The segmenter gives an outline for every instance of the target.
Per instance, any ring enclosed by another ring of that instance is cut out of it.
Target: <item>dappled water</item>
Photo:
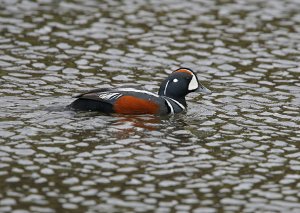
[[[0,212],[200,212],[300,212],[300,59],[300,2],[296,0],[244,0],[212,1],[208,0],[190,1],[130,1],[99,1],[1,0],[0,9]],[[97,113],[68,111],[64,107],[72,101],[72,96],[90,89],[123,85],[142,87],[150,91],[157,91],[160,83],[170,72],[181,66],[190,67],[195,71],[202,83],[214,92],[209,97],[192,94],[188,97],[188,112],[171,117],[139,116],[107,116]]]

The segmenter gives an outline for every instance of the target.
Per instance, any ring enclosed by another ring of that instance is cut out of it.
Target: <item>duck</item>
[[[75,96],[76,99],[67,107],[77,111],[96,111],[108,114],[113,114],[138,115],[144,114],[163,115],[169,115],[183,112],[187,110],[186,96],[190,93],[195,92],[206,94],[211,94],[211,91],[200,83],[195,72],[188,68],[181,67],[172,72],[161,84],[157,94],[146,90],[130,87],[108,88],[95,89]]]

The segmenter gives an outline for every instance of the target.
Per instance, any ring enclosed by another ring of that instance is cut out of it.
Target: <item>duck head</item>
[[[212,92],[211,91],[202,85],[199,81],[196,75],[191,69],[185,68],[179,68],[169,75],[162,83],[159,90],[158,94],[162,96],[166,96],[174,99],[181,102],[182,104],[186,105],[185,98],[186,95],[192,92],[197,92],[206,94],[210,94]]]

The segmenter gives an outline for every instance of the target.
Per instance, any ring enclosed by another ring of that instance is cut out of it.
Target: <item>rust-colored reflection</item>
[[[160,129],[161,118],[157,116],[126,116],[118,115],[116,116],[120,119],[115,123],[115,126],[122,128],[122,131],[119,131],[116,136],[118,138],[125,138],[129,136],[130,135],[134,135],[142,133],[146,131],[155,131]]]

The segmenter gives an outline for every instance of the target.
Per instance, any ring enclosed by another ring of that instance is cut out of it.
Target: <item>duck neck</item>
[[[160,88],[159,87],[158,95],[167,97],[173,99],[177,101],[181,104],[186,107],[187,106],[186,102],[185,97],[186,94],[181,94],[178,96],[174,96],[171,91],[169,91],[167,90],[168,84],[169,82],[167,78],[162,84]]]
[[[159,95],[170,98],[178,102],[184,106],[186,107],[187,105],[185,98],[186,97],[177,97],[169,95],[167,95],[159,94]]]
[[[166,96],[173,99],[177,101],[182,104],[182,105],[186,107],[187,105],[185,98],[186,97],[178,97]]]

